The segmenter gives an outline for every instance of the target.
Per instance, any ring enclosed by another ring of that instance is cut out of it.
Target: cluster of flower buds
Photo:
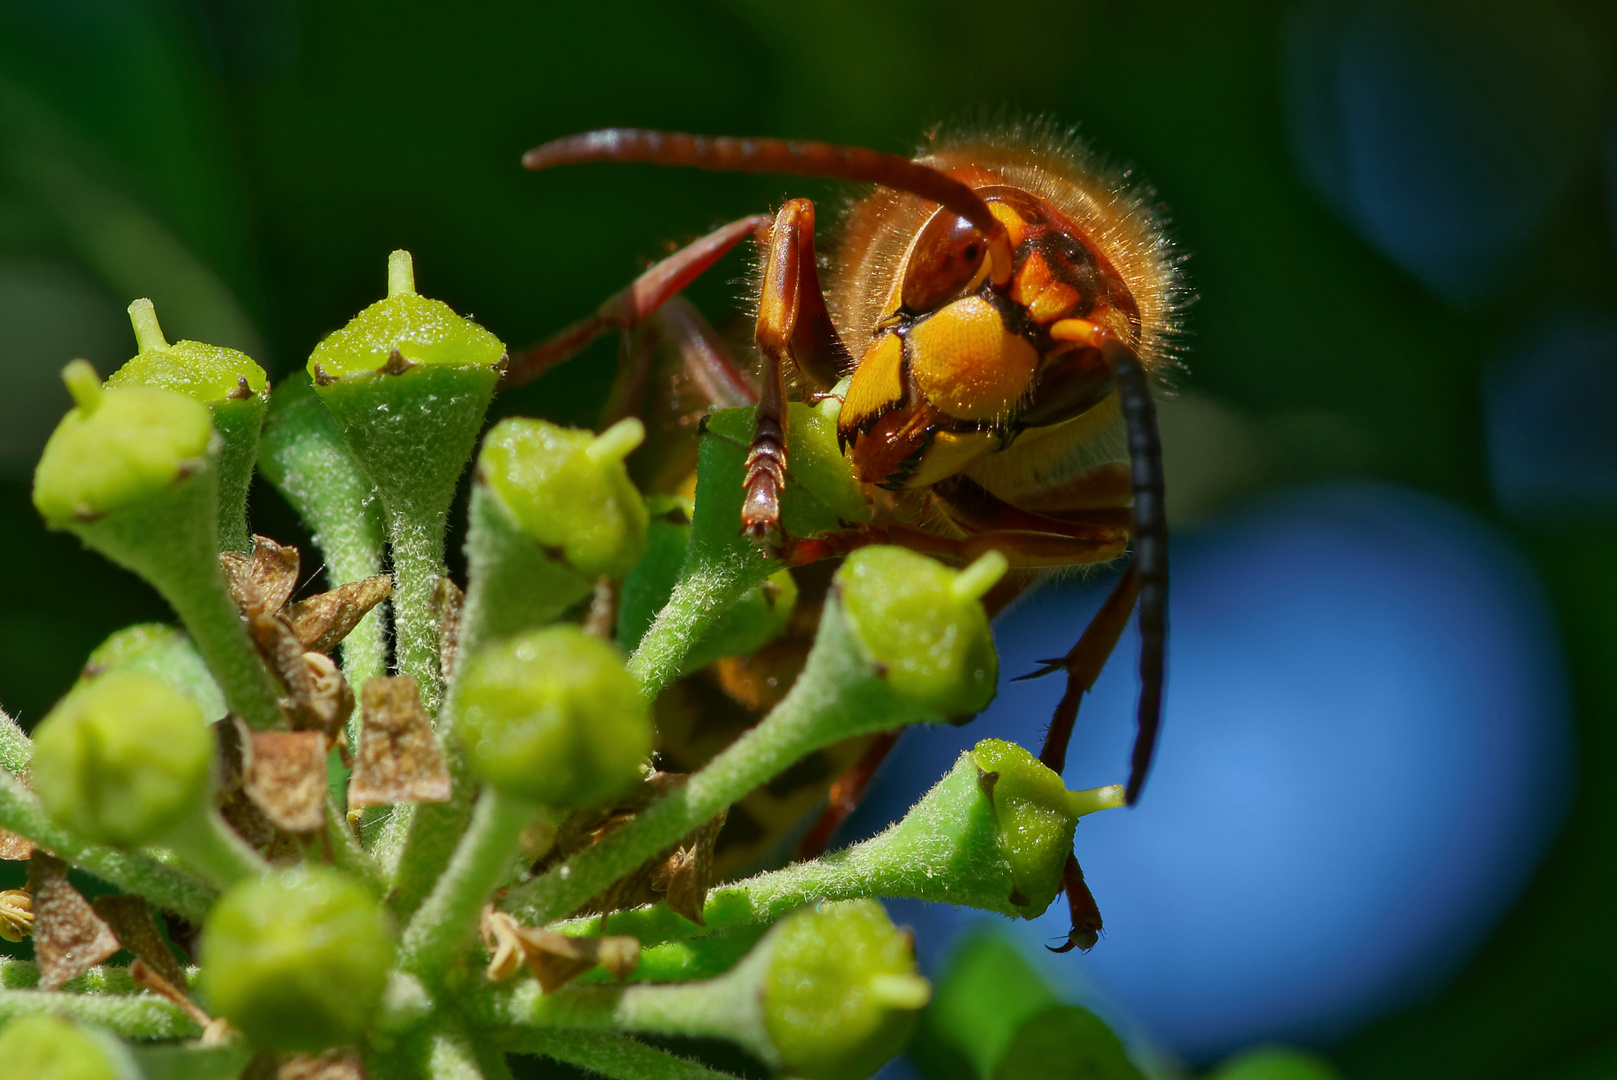
[[[610,1077],[724,1077],[637,1037],[728,1039],[765,1069],[813,1080],[861,1080],[899,1052],[935,1006],[908,933],[894,926],[878,899],[911,896],[1032,919],[1058,896],[1079,816],[1122,803],[1120,788],[1075,793],[1024,749],[989,738],[964,755],[907,816],[876,837],[841,851],[729,881],[714,867],[733,806],[816,755],[911,724],[962,722],[992,700],[999,670],[982,599],[1007,570],[997,553],[958,568],[894,546],[853,550],[832,578],[806,584],[735,529],[751,411],[720,411],[704,422],[694,494],[641,495],[624,464],[647,434],[635,418],[590,433],[517,417],[483,427],[507,352],[492,333],[416,292],[410,255],[393,254],[386,296],[315,347],[306,370],[273,391],[254,361],[229,349],[165,339],[148,300],[130,308],[140,352],[104,384],[82,360],[64,372],[75,405],[50,440],[35,476],[34,503],[44,518],[153,584],[179,621],[119,630],[91,655],[78,682],[28,736],[0,715],[0,858],[30,860],[29,888],[0,894],[0,935],[32,935],[37,961],[2,973],[0,1058],[20,1075],[68,1079],[259,1076],[500,1079],[508,1053],[539,1054]],[[780,647],[789,631],[806,643],[799,667],[744,733],[683,772],[665,771],[672,733],[657,726],[660,693],[721,663]],[[868,509],[837,448],[835,400],[789,408],[793,460],[781,510],[787,532],[803,538],[868,520]],[[331,587],[301,596],[301,553],[248,529],[245,496],[255,465],[310,525]],[[444,548],[449,506],[470,464],[465,590],[448,578]],[[89,903],[68,877],[74,865],[118,890]],[[137,958],[127,967],[104,965],[122,949]]]

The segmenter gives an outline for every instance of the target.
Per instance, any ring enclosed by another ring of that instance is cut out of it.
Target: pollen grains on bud
[[[990,553],[962,571],[954,571],[925,556],[900,547],[872,546],[851,553],[837,574],[838,600],[850,631],[878,666],[894,691],[950,718],[974,715],[993,700],[999,667],[981,597],[1005,571],[1004,557]]]
[[[917,972],[910,938],[895,928],[880,904],[870,899],[807,907],[783,920],[759,947],[769,955],[762,996],[765,1027],[786,1071],[809,1080],[862,1080],[897,1054],[907,1040],[917,1015],[930,998],[930,985]]]
[[[381,1003],[395,944],[391,919],[361,886],[333,869],[308,865],[243,881],[226,891],[207,918],[201,941],[201,989],[214,1012],[230,1021],[260,1047],[288,1051],[316,1051],[357,1041]]]
[[[650,705],[614,647],[566,623],[490,644],[473,655],[458,678],[459,735],[474,773],[504,794],[554,809],[590,806],[623,792],[635,782],[652,748]]]
[[[41,722],[35,733],[32,776],[35,789],[50,816],[87,838],[100,843],[133,846],[154,842],[195,811],[207,791],[215,739],[196,701],[151,675],[120,669],[75,687]]]
[[[20,1016],[0,1028],[0,1062],[4,1063],[8,1075],[36,1080],[139,1080],[141,1073],[130,1052],[108,1033],[89,1028],[65,1017],[43,1014]]]

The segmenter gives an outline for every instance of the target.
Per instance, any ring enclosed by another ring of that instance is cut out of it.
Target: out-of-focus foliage
[[[606,123],[805,136],[907,150],[930,123],[1008,104],[1077,122],[1101,150],[1137,166],[1171,208],[1199,300],[1189,315],[1190,367],[1163,421],[1180,521],[1279,483],[1351,476],[1408,484],[1513,528],[1551,588],[1573,684],[1580,757],[1571,823],[1530,890],[1457,982],[1428,1002],[1359,1033],[1333,1052],[1347,1077],[1598,1075],[1617,999],[1617,928],[1605,910],[1617,877],[1617,536],[1611,527],[1610,464],[1591,463],[1573,515],[1542,495],[1611,443],[1558,422],[1563,403],[1598,425],[1617,361],[1605,329],[1587,353],[1543,352],[1565,325],[1606,327],[1617,313],[1612,76],[1617,12],[1596,0],[1401,5],[1272,2],[1125,4],[826,3],[807,6],[748,0],[578,5],[297,3],[293,0],[0,0],[0,517],[0,561],[9,576],[0,610],[0,703],[30,722],[43,716],[92,646],[117,626],[169,616],[154,595],[62,534],[47,535],[27,505],[26,477],[49,429],[68,405],[54,374],[67,357],[85,355],[105,374],[132,353],[121,310],[135,296],[152,296],[170,335],[243,348],[279,378],[378,290],[378,253],[407,245],[431,275],[422,287],[520,345],[586,312],[672,242],[797,193],[836,203],[830,184],[604,166],[529,177],[515,164],[522,150],[549,137]],[[590,422],[610,379],[610,346],[601,346],[551,377],[496,402],[496,411]],[[739,259],[694,291],[714,319],[735,308]],[[254,521],[292,543],[299,527],[260,484]],[[1438,257],[1397,229],[1407,221],[1447,230]],[[1465,215],[1497,213],[1495,244]],[[1423,168],[1403,167],[1400,148],[1424,151]]]

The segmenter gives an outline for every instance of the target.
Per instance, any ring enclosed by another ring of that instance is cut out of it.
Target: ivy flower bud
[[[626,419],[599,435],[521,417],[498,422],[485,437],[476,468],[467,544],[470,584],[462,626],[461,648],[473,651],[484,637],[505,636],[547,624],[591,592],[599,574],[621,579],[646,553],[648,516],[644,502],[630,480],[622,460],[642,441],[645,431],[638,420]]]
[[[31,768],[34,786],[47,811],[57,820],[92,841],[134,847],[158,840],[194,811],[206,794],[215,739],[196,701],[153,676],[133,671],[114,671],[75,688],[38,725]]]
[[[4,1062],[9,1075],[37,1080],[138,1080],[140,1072],[131,1055],[114,1037],[59,1016],[38,1014],[16,1018],[0,1029],[0,1062]]]
[[[918,1013],[930,998],[930,985],[917,973],[910,937],[898,931],[877,902],[864,899],[804,909],[782,921],[761,947],[770,949],[762,996],[765,1028],[785,1070],[806,1080],[862,1080],[896,1055],[907,1041]]]
[[[387,914],[359,884],[328,868],[306,866],[239,883],[225,893],[208,917],[201,941],[201,988],[215,1013],[228,1019],[258,1046],[279,1050],[310,1052],[357,1041],[380,1005],[393,952],[393,930]]]
[[[484,440],[477,473],[514,524],[535,544],[555,552],[559,560],[591,582],[601,573],[621,578],[637,563],[646,550],[647,510],[624,465],[624,458],[644,440],[644,428],[637,419],[625,419],[600,435],[524,418],[511,418],[494,425]]]
[[[223,694],[195,646],[184,632],[172,626],[158,623],[141,623],[115,631],[91,652],[75,686],[82,686],[110,672],[128,670],[151,675],[193,699],[202,710],[204,718],[210,722],[223,718],[228,711]]]
[[[474,772],[503,793],[552,808],[592,806],[633,786],[653,745],[649,703],[614,648],[571,625],[559,625],[491,644],[473,655],[458,678],[459,734]]]
[[[33,503],[51,527],[69,529],[107,558],[147,579],[175,609],[225,695],[231,710],[255,727],[270,727],[281,721],[277,690],[241,623],[216,558],[219,551],[218,455],[221,442],[207,408],[191,398],[167,389],[139,386],[104,390],[91,365],[81,360],[69,364],[62,374],[77,404],[50,437],[35,474]]]
[[[204,466],[214,431],[208,410],[192,399],[168,390],[146,386],[102,391],[92,368],[77,360],[63,374],[78,405],[67,414],[50,437],[35,472],[33,502],[51,528],[68,528],[153,499]]]
[[[268,382],[264,370],[248,356],[236,350],[192,341],[166,342],[150,299],[139,299],[129,309],[140,352],[107,379],[108,388],[159,387],[183,394],[207,407],[223,440],[219,461],[220,547],[244,551],[252,548],[246,529],[246,500],[268,402]]]
[[[899,547],[875,546],[853,552],[838,573],[839,603],[849,629],[880,669],[895,692],[947,717],[969,717],[984,708],[994,697],[999,667],[981,598],[1006,570],[1004,557],[992,552],[958,573],[927,557]]]
[[[397,250],[389,259],[388,297],[372,304],[315,348],[307,365],[317,392],[335,419],[357,461],[375,484],[385,513],[395,578],[392,596],[399,670],[416,678],[429,713],[435,712],[440,698],[439,625],[434,597],[443,568],[443,545],[448,511],[459,475],[469,459],[506,357],[505,346],[491,332],[460,316],[444,303],[417,295],[410,253]]]

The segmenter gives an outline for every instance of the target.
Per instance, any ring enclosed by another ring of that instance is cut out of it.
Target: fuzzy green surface
[[[413,293],[387,297],[368,306],[344,327],[327,336],[317,345],[308,362],[308,371],[317,381],[322,374],[338,378],[373,371],[385,365],[395,349],[407,360],[426,365],[493,366],[506,354],[502,341],[480,325],[458,315],[445,303]]]
[[[40,724],[35,732],[32,783],[49,814],[93,841],[132,846],[154,842],[193,810],[206,793],[215,739],[196,702],[153,676],[131,671],[111,672],[71,691]]]
[[[76,686],[80,686],[112,671],[136,671],[154,676],[194,700],[208,722],[223,718],[228,710],[223,694],[195,646],[184,632],[166,624],[146,623],[133,625],[114,632],[90,653]]]
[[[723,657],[750,656],[785,632],[791,620],[798,596],[797,584],[789,571],[781,570],[771,575],[765,582],[748,590],[735,604],[720,616],[698,642],[685,662],[686,672],[695,671]]]
[[[294,870],[279,870],[228,889],[210,914],[201,940],[201,989],[216,1014],[226,1017],[260,1047],[312,1051],[353,1042],[363,1031],[380,1002],[393,952],[391,919],[360,885],[331,869],[305,866]]]
[[[1026,908],[1041,912],[1053,901],[1060,887],[1061,869],[1071,848],[1078,818],[1072,806],[1072,797],[1058,776],[1022,746],[990,738],[979,742],[972,752],[979,769],[997,775],[990,795],[999,829],[999,845],[1009,865],[1015,890],[1027,899]]]
[[[98,408],[88,415],[80,408],[71,409],[51,435],[34,474],[33,505],[52,527],[65,527],[83,519],[97,517],[152,496],[173,484],[190,464],[206,456],[214,430],[208,408],[183,395],[151,386],[103,391]]]
[[[542,548],[551,549],[576,572],[591,579],[603,573],[620,578],[631,570],[646,551],[647,509],[621,460],[594,461],[588,453],[595,434],[526,418],[509,418],[495,425],[485,436],[478,464],[478,476],[521,532]]]
[[[239,393],[243,380],[252,396],[261,394],[268,385],[266,372],[247,355],[236,350],[193,341],[180,341],[166,347],[143,352],[130,359],[105,380],[107,387],[156,386],[184,394],[203,404],[221,402]]]
[[[69,1020],[58,1016],[37,1015],[17,1018],[0,1030],[0,1062],[4,1063],[7,1075],[30,1080],[133,1080],[123,1063],[116,1060],[103,1040]]]
[[[570,625],[548,628],[489,645],[469,659],[456,690],[460,713],[457,729],[472,769],[485,781],[513,795],[550,807],[585,807],[620,793],[634,783],[653,745],[649,703],[614,648]]]
[[[842,606],[850,626],[872,657],[886,668],[886,678],[895,690],[952,717],[969,716],[983,709],[995,695],[998,665],[986,614],[978,599],[958,597],[950,588],[958,573],[927,557],[900,547],[876,546],[853,551],[837,574]]]
[[[617,628],[618,641],[628,649],[636,647],[655,618],[672,596],[687,554],[692,526],[676,519],[689,513],[688,500],[665,498],[654,504],[662,513],[650,523],[646,554],[624,580],[620,595]],[[683,661],[683,671],[695,671],[723,656],[749,656],[781,635],[789,625],[798,597],[796,582],[788,570],[779,570],[745,592],[715,619]]]
[[[916,969],[911,944],[874,900],[860,900],[807,909],[783,921],[771,936],[773,950],[763,989],[764,1019],[771,1038],[789,1072],[811,1080],[863,1080],[902,1049],[916,1020],[916,1010],[890,1008],[872,990],[872,978],[887,975],[914,976]]]
[[[330,584],[339,585],[361,580],[381,571],[385,531],[380,501],[374,484],[359,465],[336,423],[306,376],[299,372],[279,383],[271,400],[261,442],[258,469],[287,500],[310,529],[324,559]],[[386,674],[386,650],[382,607],[368,613],[341,644],[344,673],[353,687],[361,687],[370,678]],[[350,744],[358,745],[358,717],[350,721]]]

